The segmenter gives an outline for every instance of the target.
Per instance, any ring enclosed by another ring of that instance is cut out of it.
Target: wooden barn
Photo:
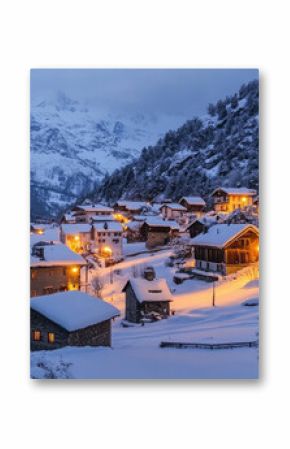
[[[31,350],[40,350],[55,349],[66,346],[111,346],[111,319],[119,315],[118,309],[102,300],[79,291],[72,291],[32,298],[30,302],[31,312]]]
[[[139,323],[142,318],[147,319],[158,316],[162,318],[167,318],[170,314],[170,302],[172,301],[171,294],[165,279],[159,279],[149,280],[142,278],[136,278],[128,281],[122,290],[126,295],[126,320],[130,322]]]
[[[194,250],[196,264],[196,268],[206,271],[214,272],[218,272],[225,275],[235,272],[259,261],[259,231],[256,226],[249,224],[217,224],[208,229],[207,232],[198,235],[191,240]]]

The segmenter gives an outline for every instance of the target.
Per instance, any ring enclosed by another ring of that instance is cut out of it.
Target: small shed
[[[137,279],[132,279],[127,282],[122,291],[126,293],[126,320],[130,322],[139,323],[142,318],[149,318],[157,315],[163,318],[170,316],[170,303],[172,300],[171,294],[167,283],[165,279],[148,280],[143,278],[135,278]]]
[[[79,291],[69,291],[67,292],[58,293],[37,297],[31,298],[30,304],[31,308],[31,350],[40,350],[55,349],[66,346],[111,346],[111,319],[120,314],[119,311],[112,305],[100,299]]]

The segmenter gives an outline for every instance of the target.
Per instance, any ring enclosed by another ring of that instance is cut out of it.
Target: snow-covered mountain
[[[145,148],[137,161],[115,171],[111,176],[106,178],[96,191],[94,199],[113,203],[120,198],[136,200],[159,199],[170,198],[177,200],[184,195],[200,195],[209,200],[208,194],[218,185],[235,187],[244,186],[258,190],[259,180],[259,120],[258,116],[259,106],[259,85],[257,80],[242,86],[237,94],[209,105],[207,115],[194,118],[188,121],[175,131],[168,132],[156,145]]]
[[[39,100],[32,101],[31,108],[31,214],[33,218],[39,217],[56,217],[62,210],[80,198],[93,191],[106,174],[111,174],[114,170],[132,162],[134,158],[138,157],[144,147],[153,144],[171,128],[176,128],[185,119],[181,117],[167,116],[160,117],[144,114],[120,114],[109,111],[99,111],[97,107],[75,101],[62,94],[58,94],[55,101]]]

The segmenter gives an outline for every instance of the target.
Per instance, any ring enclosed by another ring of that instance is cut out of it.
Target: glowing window
[[[34,330],[32,333],[33,340],[36,341],[40,341],[41,339],[41,334],[40,330]]]
[[[51,332],[48,332],[48,342],[52,344],[55,342],[55,334]]]

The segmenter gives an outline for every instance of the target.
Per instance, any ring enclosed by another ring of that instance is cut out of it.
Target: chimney
[[[148,267],[144,269],[144,278],[149,281],[153,281],[155,278],[155,272],[153,268],[152,267]]]

